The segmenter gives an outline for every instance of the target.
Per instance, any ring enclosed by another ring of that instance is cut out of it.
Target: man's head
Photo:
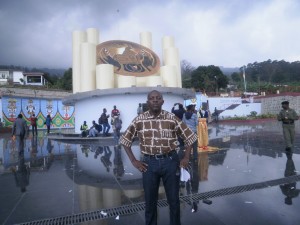
[[[157,115],[161,112],[162,106],[164,103],[163,97],[161,93],[158,91],[154,90],[148,93],[147,101],[147,104],[149,108],[149,111]]]
[[[103,112],[106,113],[107,112],[106,108],[103,108]]]
[[[284,109],[288,109],[289,107],[289,102],[288,101],[284,101],[280,104],[282,104],[282,108]]]
[[[84,124],[86,124],[86,121],[84,121]]]
[[[22,114],[20,114],[19,113],[18,118],[23,118]]]
[[[115,104],[113,107],[115,110],[117,108]]]
[[[93,119],[92,124],[95,124],[95,120],[94,121]]]
[[[191,104],[187,106],[187,111],[194,111],[195,106]]]

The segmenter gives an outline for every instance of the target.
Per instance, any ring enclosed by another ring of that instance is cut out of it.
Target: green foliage
[[[63,77],[59,78],[54,81],[54,85],[52,85],[56,88],[66,90],[72,90],[72,68],[70,68],[64,73]]]
[[[256,117],[257,116],[257,112],[255,111],[251,111],[249,116],[252,117]]]
[[[218,67],[212,65],[208,66],[200,66],[191,73],[191,84],[194,89],[199,90],[204,90],[207,92],[214,92],[221,88],[226,88],[228,83],[228,79],[222,72],[219,67]]]
[[[253,111],[249,113],[251,114],[247,116],[236,116],[236,115],[233,117],[229,117],[224,120],[247,120],[264,119],[273,119],[277,117],[277,115],[271,114],[265,114],[257,115],[257,112]]]
[[[299,81],[300,79],[300,61],[292,62],[293,63],[287,62],[283,61],[285,60],[277,61],[278,60],[273,61],[269,59],[269,60],[263,62],[257,63],[259,62],[249,63],[247,66],[245,71],[246,73],[246,80],[249,82],[258,82],[263,81],[261,82],[276,83],[281,83]],[[240,69],[241,73],[242,71],[242,66]]]

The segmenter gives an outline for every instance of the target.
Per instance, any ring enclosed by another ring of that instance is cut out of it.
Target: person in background
[[[294,121],[299,119],[299,118],[295,110],[290,108],[289,106],[289,102],[288,101],[284,101],[280,104],[282,104],[282,109],[277,116],[278,121],[280,121],[282,122],[283,134],[286,146],[286,150],[291,150],[292,147],[294,143],[295,135],[295,125]]]
[[[81,137],[87,137],[88,131],[88,124],[87,126],[86,121],[84,121],[84,122],[81,126],[80,128],[81,132]]]
[[[34,132],[37,136],[37,118],[36,118],[34,113],[33,113],[30,118],[30,120],[32,128],[32,134],[34,137]]]
[[[182,104],[178,103],[175,103],[173,107],[172,106],[172,110],[171,112],[175,114],[181,121],[183,116],[183,115],[185,112],[185,110]],[[175,109],[176,106],[178,106],[178,109]]]
[[[47,133],[49,134],[50,133],[50,129],[52,121],[51,117],[49,116],[51,115],[47,115],[46,119],[45,124],[47,127]]]
[[[180,167],[185,168],[188,166],[192,144],[197,140],[197,135],[184,123],[172,113],[162,110],[162,106],[164,102],[162,94],[156,90],[152,90],[147,97],[147,102],[149,110],[134,118],[134,119],[121,137],[120,142],[123,146],[133,166],[142,173],[146,207],[145,208],[145,221],[147,225],[157,224],[157,210],[158,192],[160,184],[162,178],[170,211],[170,224],[175,225],[180,225],[180,206],[179,195]],[[133,153],[131,148],[133,141],[136,136],[140,139],[140,150],[143,155],[142,160],[138,160]],[[186,147],[183,158],[180,160],[176,150],[177,146],[177,142],[179,135],[184,141]]]
[[[139,103],[139,105],[137,109],[137,115],[139,115],[143,113],[143,110],[142,103]]]
[[[95,123],[94,119],[92,122],[92,126],[89,130],[89,137],[96,137],[102,130],[102,126],[96,123]]]
[[[190,105],[188,106],[187,107],[187,111],[184,113],[182,121],[183,122],[196,134],[197,134],[198,118],[197,114],[195,112],[195,107],[194,105]],[[193,144],[193,157],[195,160],[198,156],[198,144],[196,140]]]
[[[215,121],[218,122],[218,121],[219,117],[218,119],[219,114],[217,108],[215,107],[214,111]]]
[[[15,121],[14,121],[12,129],[12,137],[15,136],[16,138],[18,149],[19,154],[23,152],[24,150],[24,140],[27,133],[27,124],[25,120],[23,119],[23,115],[21,114],[19,114]]]
[[[103,128],[103,136],[108,136],[108,132],[109,132],[111,126],[109,124],[108,119],[110,116],[111,115],[106,115],[107,111],[106,108],[103,108],[103,112],[100,117],[100,119],[99,117],[100,123],[98,124],[102,124]]]
[[[113,107],[113,110],[111,112],[111,116],[112,118],[116,116],[120,116],[120,112],[117,108],[115,104]]]
[[[114,135],[115,145],[118,145],[119,143],[120,135],[120,131],[122,127],[122,121],[119,116],[115,117],[114,119],[112,127],[113,126]]]

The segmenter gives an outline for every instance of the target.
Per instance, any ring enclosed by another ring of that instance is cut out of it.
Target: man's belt
[[[294,124],[294,121],[289,121],[287,122],[283,122],[283,124]]]
[[[161,154],[144,154],[144,156],[152,158],[159,159],[165,158],[173,155],[176,151],[174,150],[171,151],[167,153]]]

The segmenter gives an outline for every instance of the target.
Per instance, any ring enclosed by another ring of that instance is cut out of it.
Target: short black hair
[[[280,104],[285,105],[289,105],[289,101],[284,101]]]

